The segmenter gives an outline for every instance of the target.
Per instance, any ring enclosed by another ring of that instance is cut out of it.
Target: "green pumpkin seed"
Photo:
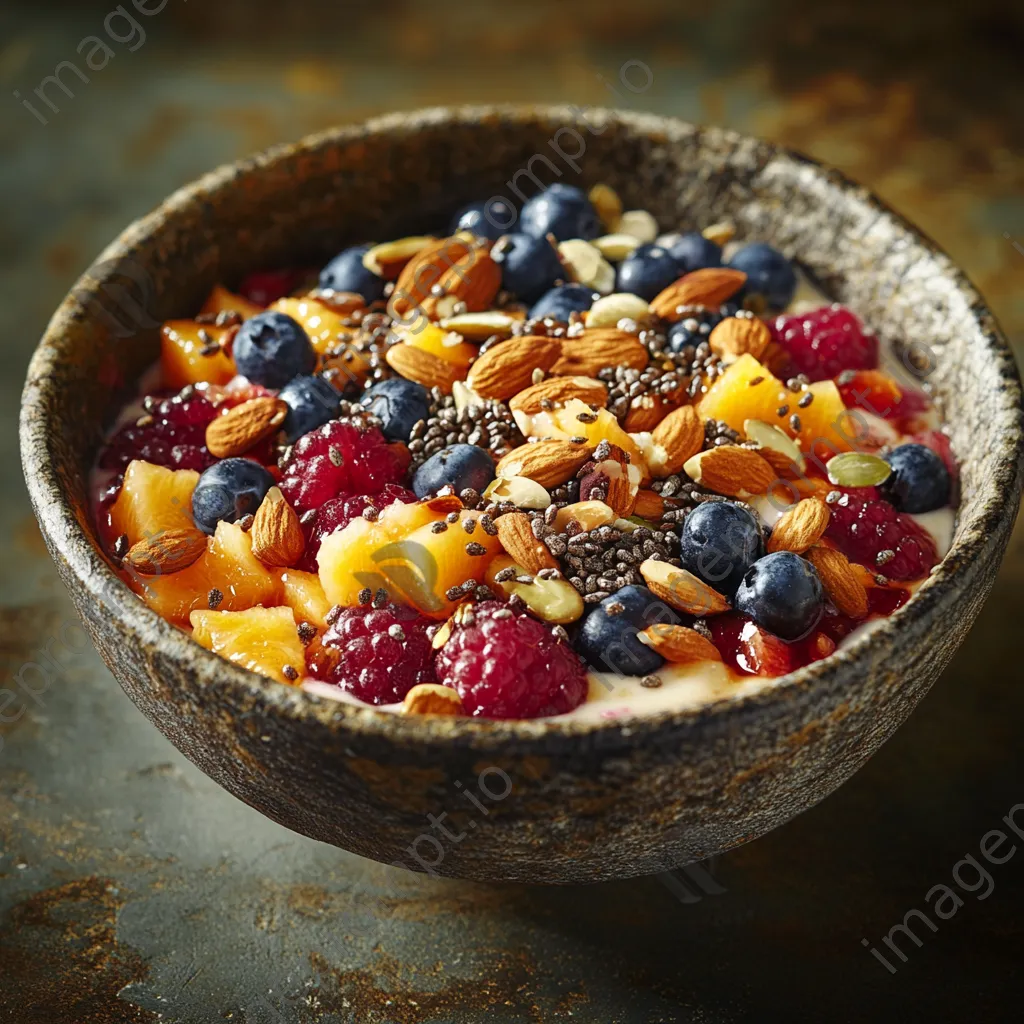
[[[833,457],[827,464],[827,471],[830,482],[838,486],[849,487],[860,487],[877,486],[885,482],[891,474],[891,466],[878,456],[866,453],[848,452]]]

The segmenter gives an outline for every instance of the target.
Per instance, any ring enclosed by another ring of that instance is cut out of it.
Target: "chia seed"
[[[219,588],[211,588],[207,596],[208,607],[212,610],[217,609],[224,599],[224,594]]]

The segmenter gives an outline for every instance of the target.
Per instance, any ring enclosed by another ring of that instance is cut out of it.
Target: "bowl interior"
[[[735,134],[651,116],[560,108],[490,108],[397,115],[314,137],[213,172],[174,195],[149,216],[133,225],[104,252],[57,312],[30,370],[23,416],[23,453],[32,497],[57,562],[88,581],[98,598],[137,618],[141,637],[169,648],[186,641],[123,588],[96,552],[88,510],[87,477],[104,429],[141,372],[157,358],[159,322],[193,314],[214,283],[234,283],[251,269],[320,264],[348,243],[444,229],[452,212],[465,201],[499,195],[515,202],[552,182],[613,185],[629,208],[648,208],[664,230],[702,228],[727,218],[736,224],[739,238],[768,240],[799,261],[833,299],[852,305],[885,344],[897,345],[909,378],[927,383],[937,400],[962,467],[962,500],[953,549],[919,595],[891,621],[921,613],[929,600],[965,581],[994,535],[1007,531],[1019,498],[1021,458],[1020,386],[1011,354],[972,286],[944,254],[864,190],[799,156]],[[247,688],[274,686],[198,651],[208,670]],[[536,735],[537,723],[462,723],[444,727]],[[365,723],[383,717],[370,710],[339,708],[315,711]],[[306,714],[317,702],[292,694],[281,700],[296,714]],[[602,729],[552,721],[545,730]]]

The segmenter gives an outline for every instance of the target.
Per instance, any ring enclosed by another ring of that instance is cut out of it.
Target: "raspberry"
[[[439,682],[457,689],[469,715],[493,718],[532,718],[562,714],[572,710],[585,699],[588,687],[585,666],[568,644],[557,639],[546,625],[497,601],[476,604],[437,654],[436,665]]]
[[[323,636],[321,654],[311,662],[310,670],[318,679],[335,684],[365,702],[378,705],[400,702],[415,684],[435,682],[434,653],[427,630],[433,623],[410,608],[391,604],[379,609],[366,606],[345,608]]]
[[[100,460],[102,468],[121,470],[134,458],[174,469],[191,469],[201,472],[216,461],[205,446],[205,428],[217,413],[216,407],[203,395],[188,387],[177,395],[158,401],[152,396],[146,400],[146,408],[152,409],[138,420],[123,427],[112,437]]]
[[[931,536],[909,516],[900,513],[886,500],[865,500],[847,492],[830,504],[831,518],[826,534],[848,558],[895,580],[910,580],[922,578],[939,559]],[[883,552],[892,552],[891,557],[877,558]]]
[[[389,483],[376,495],[340,495],[327,501],[318,509],[303,516],[301,525],[306,539],[306,548],[297,568],[314,573],[318,572],[317,557],[323,538],[345,526],[369,507],[381,510],[396,501],[413,504],[417,499],[413,493],[398,485]]]
[[[400,455],[390,448],[378,429],[342,420],[334,420],[300,438],[282,465],[281,491],[299,513],[321,507],[325,502],[342,494],[375,494],[390,483],[398,483],[403,477],[405,465]]]
[[[812,382],[833,378],[844,370],[874,369],[878,363],[878,341],[873,336],[864,334],[858,319],[852,312],[837,304],[794,316],[781,315],[770,323],[773,337],[788,353],[793,373],[804,373]]]
[[[268,306],[273,302],[290,294],[303,280],[304,272],[293,270],[277,270],[250,273],[241,283],[237,292],[251,302],[263,306]]]

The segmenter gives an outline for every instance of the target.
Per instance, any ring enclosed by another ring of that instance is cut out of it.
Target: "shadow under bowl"
[[[21,443],[25,476],[46,543],[87,629],[117,680],[140,708],[188,758],[237,797],[293,830],[374,859],[469,879],[557,883],[588,882],[650,873],[713,855],[764,834],[822,799],[850,777],[907,717],[961,644],[992,585],[1017,511],[1022,479],[1021,390],[1013,358],[989,311],[965,276],[936,246],[859,185],[794,153],[734,133],[641,114],[550,107],[446,109],[394,115],[324,133],[217,170],[175,194],[123,233],[78,282],[51,322],[30,366],[22,408]],[[322,264],[346,243],[443,227],[452,211],[470,199],[535,191],[536,178],[612,185],[630,208],[648,208],[662,224],[698,229],[729,218],[742,238],[768,240],[799,260],[832,297],[853,307],[886,343],[916,342],[962,469],[962,500],[952,549],[907,605],[853,645],[748,698],[634,720],[501,722],[397,716],[320,699],[249,673],[209,653],[146,607],[113,573],[99,548],[89,511],[88,476],[105,428],[141,372],[157,358],[159,322],[193,314],[212,285],[260,268]]]

